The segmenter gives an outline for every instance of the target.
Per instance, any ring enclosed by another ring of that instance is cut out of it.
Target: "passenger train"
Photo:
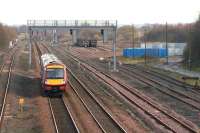
[[[65,90],[67,89],[68,83],[68,79],[66,69],[66,67],[55,55],[51,54],[43,54],[41,57],[41,74],[42,90],[42,94],[46,96],[53,95],[55,94],[62,95]]]

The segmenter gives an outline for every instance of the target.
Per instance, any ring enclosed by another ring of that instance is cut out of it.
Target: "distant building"
[[[9,43],[9,48],[12,48],[13,46],[13,42],[11,40]]]
[[[187,43],[168,43],[168,55],[170,56],[183,55],[184,49],[186,47]],[[160,42],[156,43],[147,43],[146,47],[149,48],[166,48],[166,44],[167,43],[163,42],[158,43]],[[140,48],[145,48],[145,44],[143,42],[140,46]]]

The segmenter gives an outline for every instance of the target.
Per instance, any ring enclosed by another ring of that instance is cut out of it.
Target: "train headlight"
[[[102,61],[105,59],[102,57],[100,57],[99,60]]]
[[[63,79],[62,84],[65,84],[65,80],[64,81]]]

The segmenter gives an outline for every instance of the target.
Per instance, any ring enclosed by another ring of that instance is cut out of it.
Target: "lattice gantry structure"
[[[31,48],[32,42],[32,38],[33,32],[44,31],[48,30],[52,30],[53,36],[53,43],[56,43],[58,39],[57,38],[57,30],[63,29],[69,31],[67,32],[72,32],[72,42],[75,43],[77,42],[77,37],[81,29],[96,29],[100,31],[104,30],[103,41],[107,40],[107,32],[112,32],[113,38],[113,70],[116,71],[116,38],[117,24],[117,20],[112,21],[110,20],[27,20],[27,33],[28,37],[29,53],[29,65],[31,66],[32,63],[31,58],[32,54],[31,52],[32,46]]]

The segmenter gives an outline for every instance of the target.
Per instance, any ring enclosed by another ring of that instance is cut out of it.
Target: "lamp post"
[[[166,33],[165,35],[167,36],[165,36],[166,42],[166,63],[168,66],[168,26],[166,21],[166,28],[165,26],[166,30],[165,29]]]
[[[132,47],[134,48],[134,28],[133,24],[131,28],[132,38]],[[133,50],[133,58],[134,56],[134,49]]]
[[[147,62],[146,61],[147,58],[146,53],[146,42],[147,36],[146,32],[147,34],[146,29],[145,27],[145,35],[144,39],[145,45],[145,66]]]

